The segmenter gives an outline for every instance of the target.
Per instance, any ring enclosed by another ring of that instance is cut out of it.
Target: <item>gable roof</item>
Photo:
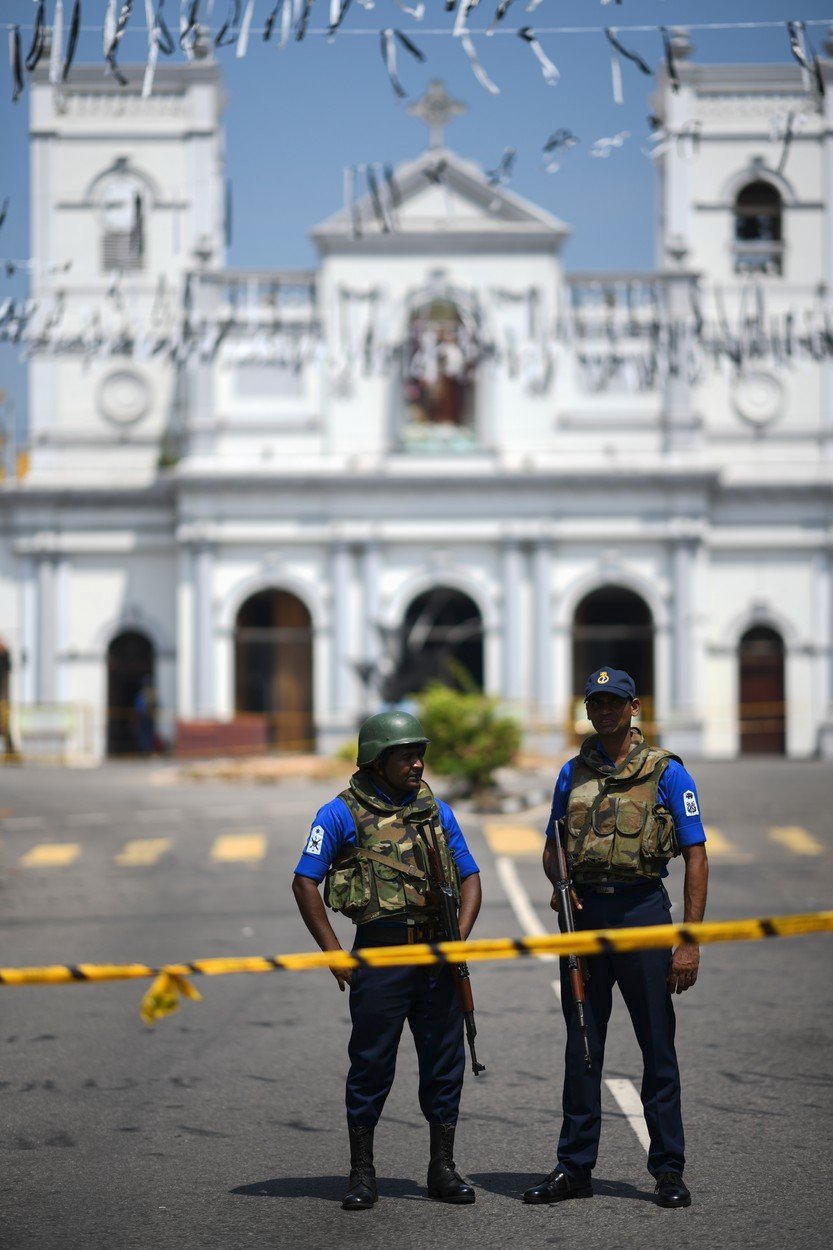
[[[446,147],[426,149],[419,157],[396,168],[393,176],[395,205],[383,176],[376,175],[388,228],[384,229],[377,204],[369,191],[312,229],[310,235],[321,252],[411,252],[424,246],[428,250],[446,249],[510,250],[525,246],[550,251],[559,251],[570,231],[567,225],[543,209],[502,186],[493,186],[479,166],[462,158]]]

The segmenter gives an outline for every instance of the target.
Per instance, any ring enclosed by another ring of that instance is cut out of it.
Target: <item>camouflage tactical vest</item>
[[[415,822],[434,819],[437,823],[439,854],[445,876],[452,885],[459,903],[459,875],[440,824],[438,806],[429,787],[423,781],[415,797],[399,807],[383,797],[362,769],[351,777],[350,787],[339,795],[351,812],[356,830],[356,844],[347,847],[331,866],[325,878],[324,901],[334,911],[341,912],[360,925],[382,918],[400,921],[410,917],[429,922],[437,916],[436,904],[431,893],[427,859],[415,828]]]
[[[679,853],[672,814],[659,804],[657,793],[660,780],[670,760],[679,757],[645,743],[640,730],[631,729],[632,748],[619,768],[613,767],[599,751],[597,736],[586,739],[576,760],[566,816],[567,830],[566,848],[572,867],[573,877],[579,883],[597,877],[658,878],[668,860]]]

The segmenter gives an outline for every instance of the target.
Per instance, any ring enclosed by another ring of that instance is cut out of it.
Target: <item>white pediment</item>
[[[398,242],[405,251],[416,241],[440,234],[459,239],[461,246],[471,239],[488,240],[499,247],[502,239],[509,247],[524,238],[558,250],[570,231],[562,221],[504,187],[491,185],[483,169],[445,148],[429,149],[414,161],[401,165],[394,171],[392,184],[375,170],[378,199],[364,193],[310,232],[321,250],[363,250],[383,242],[387,251],[396,251]],[[364,178],[357,177],[364,192]]]

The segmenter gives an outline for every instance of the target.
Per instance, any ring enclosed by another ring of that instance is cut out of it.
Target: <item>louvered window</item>
[[[114,270],[140,270],[143,266],[143,250],[141,236],[136,230],[126,230],[124,231],[106,231],[102,237],[102,266],[105,271]]]

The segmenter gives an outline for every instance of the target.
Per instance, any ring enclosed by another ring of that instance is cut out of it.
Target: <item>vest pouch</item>
[[[371,860],[370,864],[374,878],[379,908],[384,912],[401,913],[409,910],[409,904],[413,907],[413,887],[409,881],[406,889],[406,878],[397,868]],[[403,857],[402,852],[411,848],[395,842],[374,840],[367,848],[398,862],[402,862]],[[425,901],[417,895],[417,907]]]
[[[371,900],[371,875],[367,861],[354,859],[343,865],[331,867],[326,875],[324,891],[324,902],[333,912],[339,912],[351,918],[361,913]]]
[[[658,859],[666,861],[681,853],[676,835],[673,818],[670,811],[661,805],[656,805],[653,810],[648,820],[644,838],[642,843],[643,853],[648,859]]]
[[[576,842],[574,864],[583,871],[602,872],[610,869],[615,843],[616,818],[614,802],[607,796],[602,796],[600,801],[594,802],[584,820],[584,833],[580,834]]]

